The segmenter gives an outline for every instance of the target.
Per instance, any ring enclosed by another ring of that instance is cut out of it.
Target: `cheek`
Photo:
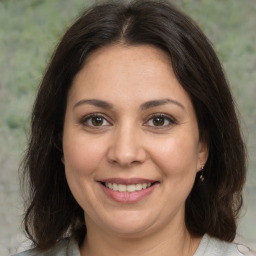
[[[152,157],[157,165],[161,167],[162,170],[164,170],[166,175],[174,174],[186,174],[190,172],[196,172],[197,166],[197,144],[195,143],[195,139],[189,136],[185,135],[186,136],[175,136],[162,141],[162,142],[153,144],[155,146],[151,148],[151,152]]]
[[[104,154],[104,150],[103,147],[92,141],[88,140],[84,138],[76,138],[76,136],[70,136],[63,142],[64,154],[65,167],[67,172],[71,172],[76,175],[81,176],[88,175],[92,174],[99,164]],[[68,138],[73,138],[71,139]]]
[[[90,207],[88,207],[92,202],[96,202],[95,194],[93,191],[95,182],[95,177],[97,169],[101,161],[103,152],[97,143],[86,139],[79,136],[76,137],[71,135],[72,136],[66,136],[63,141],[65,172],[67,181],[71,191],[76,200],[81,207],[86,211],[90,211]]]

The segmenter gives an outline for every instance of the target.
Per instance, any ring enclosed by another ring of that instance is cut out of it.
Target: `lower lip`
[[[100,183],[101,186],[106,195],[115,201],[122,203],[135,203],[140,201],[150,195],[153,191],[155,189],[156,185],[153,185],[149,187],[148,188],[133,192],[121,192],[112,190],[106,187],[102,184]]]

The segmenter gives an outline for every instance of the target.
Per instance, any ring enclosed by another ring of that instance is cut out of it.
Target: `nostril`
[[[113,159],[109,159],[109,162],[114,165],[117,165],[118,163],[118,161]]]
[[[108,158],[108,161],[113,165],[117,165],[129,167],[137,165],[141,163],[142,163],[142,161],[136,160],[131,160],[127,157],[120,157],[118,158]],[[134,158],[136,157],[131,157]]]
[[[133,160],[130,164],[129,162],[129,165],[135,165],[140,163],[141,162],[136,160],[134,162]]]

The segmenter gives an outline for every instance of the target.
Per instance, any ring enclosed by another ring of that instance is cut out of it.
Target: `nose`
[[[110,163],[118,165],[123,167],[127,167],[132,166],[143,163],[146,159],[147,155],[143,142],[138,131],[129,125],[117,128],[114,132],[111,141],[110,146],[107,153],[107,158]]]

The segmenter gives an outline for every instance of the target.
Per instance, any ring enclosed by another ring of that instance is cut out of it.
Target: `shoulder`
[[[251,250],[247,247],[243,245],[239,245],[235,243],[226,242],[209,236],[209,235],[205,234],[202,239],[198,248],[194,256],[247,256],[251,255],[252,256],[256,256],[256,253]]]
[[[36,249],[31,249],[11,256],[78,256],[80,255],[78,245],[74,240],[70,238],[67,238],[60,241],[52,248],[48,250],[43,252],[39,251]]]

